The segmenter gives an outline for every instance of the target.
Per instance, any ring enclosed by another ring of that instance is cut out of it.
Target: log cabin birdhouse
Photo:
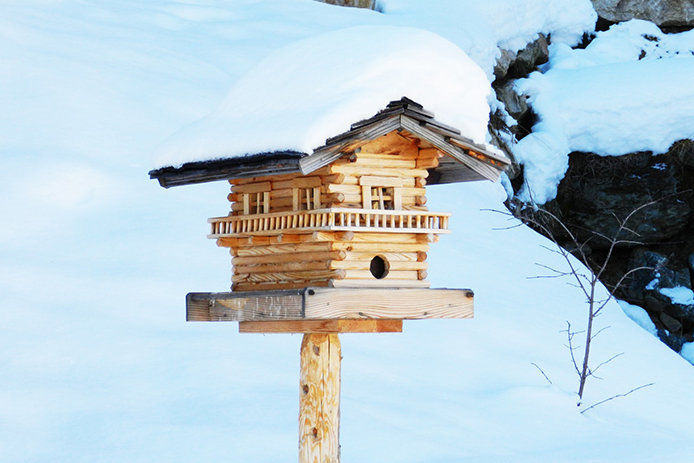
[[[495,181],[510,163],[506,157],[465,137],[456,129],[436,120],[434,115],[410,99],[394,100],[375,116],[352,124],[349,130],[326,140],[324,145],[310,152],[276,151],[187,163],[153,170],[149,175],[165,187],[221,180],[231,183],[229,214],[209,219],[210,235],[218,245],[230,249],[233,267],[231,292],[187,294],[187,316],[189,321],[239,321],[240,332],[305,332],[301,350],[299,453],[301,462],[338,462],[340,350],[337,332],[400,332],[403,319],[472,317],[472,291],[464,289],[430,289],[427,274],[427,251],[439,234],[448,233],[450,213],[428,210],[426,191],[428,185],[489,179]]]
[[[256,153],[241,157],[189,163],[178,167],[166,167],[149,172],[165,187],[227,179],[231,184],[229,215],[209,219],[211,230],[208,236],[231,251],[233,268],[231,289],[235,292],[325,287],[372,288],[428,288],[426,255],[431,242],[436,241],[438,234],[448,233],[449,213],[430,211],[427,206],[426,185],[486,179],[495,180],[509,163],[508,159],[468,139],[457,130],[438,121],[419,104],[404,98],[392,102],[374,117],[353,124],[349,131],[330,138],[312,153],[280,152]]]

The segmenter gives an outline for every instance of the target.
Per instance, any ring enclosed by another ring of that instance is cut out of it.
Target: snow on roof
[[[277,50],[261,61],[233,85],[225,100],[214,112],[171,137],[159,150],[157,167],[179,166],[187,162],[232,158],[266,152],[289,151],[309,153],[325,143],[326,138],[345,132],[353,122],[368,118],[383,108],[386,103],[406,95],[436,114],[437,119],[460,130],[463,135],[478,143],[485,143],[489,110],[487,99],[491,89],[485,74],[460,48],[432,32],[406,27],[359,26],[327,33],[296,42]]]

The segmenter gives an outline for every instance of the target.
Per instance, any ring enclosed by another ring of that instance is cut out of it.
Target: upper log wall
[[[250,214],[336,207],[370,208],[372,203],[379,209],[377,196],[369,197],[374,187],[383,187],[395,197],[388,198],[389,208],[411,210],[427,210],[425,186],[428,173],[427,169],[436,167],[441,153],[433,148],[419,148],[416,141],[404,137],[395,131],[364,145],[350,154],[346,154],[333,163],[305,176],[292,174],[229,180],[232,185],[230,196],[232,215]]]

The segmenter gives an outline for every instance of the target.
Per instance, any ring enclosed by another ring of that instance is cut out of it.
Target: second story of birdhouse
[[[434,234],[447,232],[449,213],[429,211],[427,204],[426,185],[486,179],[496,180],[509,163],[508,159],[494,150],[469,140],[457,130],[436,120],[434,115],[415,102],[404,98],[393,102],[373,117],[353,124],[348,131],[326,140],[325,145],[310,153],[282,152],[259,153],[238,158],[188,163],[176,168],[167,166],[149,173],[165,187],[216,180],[228,180],[232,186],[228,198],[231,203],[229,214],[211,219],[210,238],[241,237],[312,231],[379,232]]]

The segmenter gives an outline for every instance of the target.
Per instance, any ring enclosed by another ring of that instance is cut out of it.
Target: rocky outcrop
[[[684,343],[694,341],[694,301],[676,301],[667,294],[673,287],[691,291],[694,284],[694,140],[680,140],[672,145],[667,153],[656,156],[649,152],[638,152],[616,157],[606,157],[591,153],[570,153],[569,169],[559,185],[557,198],[542,206],[560,219],[581,242],[587,241],[586,251],[595,264],[595,271],[604,260],[609,242],[601,237],[614,237],[618,231],[618,218],[623,218],[639,207],[649,204],[634,215],[627,225],[631,231],[623,231],[620,238],[634,242],[625,243],[612,254],[602,282],[612,288],[626,272],[639,267],[648,268],[634,273],[615,291],[615,296],[645,308],[658,329],[658,336],[672,349],[679,351]],[[552,231],[566,249],[574,247],[559,225],[554,226]]]
[[[536,69],[537,66],[547,62],[548,58],[548,41],[545,35],[539,34],[538,38],[519,51],[501,50],[501,55],[496,64],[494,70],[494,74],[497,82],[500,83],[509,79],[524,77]]]
[[[370,9],[374,9],[376,1],[374,0],[316,0],[321,2],[339,6],[353,7]]]
[[[645,244],[666,242],[681,233],[688,227],[692,213],[692,204],[688,200],[691,194],[683,192],[688,189],[691,179],[682,168],[675,153],[671,151],[664,155],[654,156],[649,152],[632,153],[617,157],[605,157],[590,153],[571,153],[570,166],[558,189],[557,202],[562,212],[564,221],[575,229],[579,239],[585,240],[593,236],[591,247],[604,249],[609,243],[595,236],[601,235],[611,237],[616,236],[619,225],[617,218],[624,218],[641,206],[656,201],[634,214],[627,226],[634,232],[623,232],[619,238],[641,242]]]
[[[660,26],[671,27],[694,27],[694,2],[690,0],[592,0],[595,9],[600,17],[612,22],[625,21],[636,18],[650,21]]]

